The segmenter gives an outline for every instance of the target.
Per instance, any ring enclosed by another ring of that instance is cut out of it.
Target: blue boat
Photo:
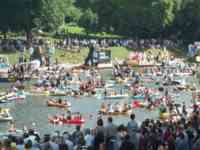
[[[142,100],[146,97],[143,95],[136,95],[131,97],[134,99],[137,99]]]
[[[16,78],[12,77],[0,77],[0,83],[14,82],[16,81]]]
[[[10,68],[9,62],[7,57],[2,55],[0,55],[0,82],[8,82],[12,81],[13,78],[10,78],[8,72]]]

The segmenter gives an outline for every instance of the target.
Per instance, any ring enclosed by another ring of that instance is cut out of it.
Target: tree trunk
[[[27,43],[29,46],[32,42],[32,32],[29,30],[26,31],[26,37]]]
[[[6,39],[7,39],[7,32],[5,31],[3,31],[3,38]]]

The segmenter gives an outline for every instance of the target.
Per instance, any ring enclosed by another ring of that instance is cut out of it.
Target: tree
[[[31,39],[31,31],[34,29],[41,29],[48,32],[55,31],[58,27],[66,22],[69,23],[77,23],[83,27],[85,27],[87,32],[92,31],[102,31],[109,32],[136,37],[149,38],[153,37],[157,38],[174,36],[189,39],[198,39],[200,32],[199,28],[200,22],[200,16],[199,12],[200,4],[200,0],[127,0],[57,0],[2,0],[0,4],[0,30],[5,33],[9,30],[14,31],[26,31],[27,39]]]
[[[170,27],[175,17],[174,11],[175,9],[175,0],[147,0],[149,1],[143,0],[91,0],[87,0],[83,2],[79,1],[79,6],[84,10],[90,9],[97,14],[98,18],[98,30],[110,32],[112,28],[115,33],[128,35],[131,36],[141,37],[156,36],[163,33],[164,29]]]
[[[75,6],[75,0],[66,0],[69,2],[64,4],[67,5],[64,7],[68,9],[65,10],[65,22],[69,23],[71,22],[78,23],[82,15],[82,12],[80,8],[79,10],[79,8]]]
[[[87,34],[88,32],[89,31],[96,31],[97,24],[98,22],[98,18],[97,14],[92,11],[91,9],[87,9],[83,14],[80,20],[79,24],[84,27],[86,28]]]
[[[12,11],[14,11],[10,9],[11,7],[11,5],[10,0],[5,0],[1,2],[0,9],[0,29],[4,34],[5,39],[6,37],[6,33],[10,28],[12,24],[11,20],[12,21],[13,20]]]
[[[183,0],[181,7],[181,8],[177,13],[176,18],[174,22],[173,29],[174,32],[175,30],[178,34],[177,36],[180,38],[190,41],[197,40],[199,40],[200,30],[199,25],[200,27],[200,16],[199,12],[200,8],[200,1],[198,0],[192,0],[194,1],[187,0]]]
[[[65,9],[63,7],[63,0],[41,0],[41,8],[39,10],[39,16],[35,19],[37,20],[36,23],[38,28],[40,28],[45,31],[51,31],[57,29],[60,25],[64,23],[65,13]]]
[[[0,13],[1,11],[0,19],[2,24],[0,25],[0,29],[4,31],[6,31],[9,29],[13,31],[25,31],[27,36],[27,41],[31,40],[31,32],[33,28],[40,29],[47,31],[55,30],[56,28],[64,22],[66,8],[65,7],[66,2],[71,0],[16,0],[2,0],[0,7]]]

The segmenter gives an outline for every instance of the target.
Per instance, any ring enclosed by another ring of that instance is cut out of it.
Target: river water
[[[48,116],[55,115],[55,114],[64,112],[64,110],[56,108],[50,108],[46,106],[46,102],[49,98],[50,97],[40,96],[27,96],[26,100],[17,102],[14,102],[6,104],[1,104],[0,108],[1,107],[6,107],[10,108],[11,112],[12,115],[16,123],[16,127],[19,129],[23,129],[23,126],[27,126],[29,128],[34,128],[38,130],[41,134],[50,133],[51,133],[56,130],[63,131],[67,131],[71,132],[76,128],[73,126],[63,125],[59,125],[55,126],[51,124],[48,123]],[[77,99],[70,97],[65,97],[71,102],[72,106],[72,112],[81,112],[81,113],[84,117],[86,119],[86,123],[84,124],[83,128],[91,128],[95,127],[96,123],[97,113],[103,101],[98,99],[94,97],[82,97],[78,99]],[[158,117],[158,110],[153,111],[149,112],[148,110],[142,109],[137,109],[133,111],[136,115],[136,121],[141,122],[147,118],[154,118],[154,119]],[[188,93],[182,92],[178,94],[177,95],[175,99],[176,101],[181,103],[181,102],[185,101],[187,105],[190,105],[191,101],[191,93]],[[122,117],[114,117],[114,123],[118,124],[125,124],[128,122],[129,118],[125,116],[120,116]],[[4,122],[0,122],[0,132],[6,132],[9,127],[9,123]],[[9,87],[9,84],[0,84],[0,88],[5,88]],[[105,77],[110,76],[108,72],[104,72]],[[128,99],[124,99],[124,101],[129,101],[130,99],[129,97]],[[119,101],[117,100],[112,100],[115,101]],[[147,86],[151,86],[153,85],[149,85]]]

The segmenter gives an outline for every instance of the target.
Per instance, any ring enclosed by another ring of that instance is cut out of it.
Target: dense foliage
[[[59,26],[68,23],[72,23],[84,27],[86,32],[91,31],[106,32],[129,36],[137,38],[149,38],[153,37],[158,38],[168,38],[198,40],[200,33],[200,16],[199,12],[200,8],[200,0],[16,0],[2,0],[0,7],[0,29],[2,32],[13,31],[24,31],[29,34],[34,29],[41,29],[45,31],[56,31]]]

